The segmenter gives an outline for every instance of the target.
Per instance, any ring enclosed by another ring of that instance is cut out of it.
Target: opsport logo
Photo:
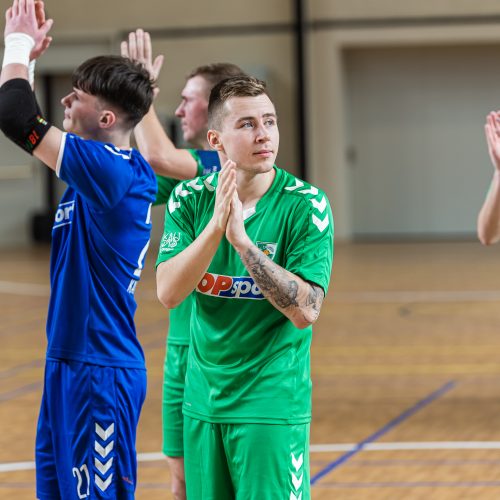
[[[252,278],[247,276],[243,277],[235,277],[206,273],[197,286],[197,291],[204,294],[226,298],[251,299],[262,300],[264,297]]]

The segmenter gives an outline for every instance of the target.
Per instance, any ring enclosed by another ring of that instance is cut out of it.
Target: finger
[[[121,55],[122,57],[129,58],[128,44],[127,41],[122,41],[120,45],[120,49]]]
[[[130,59],[135,60],[137,60],[137,51],[136,36],[135,32],[131,32],[129,35],[129,55]]]
[[[152,58],[152,49],[151,38],[149,32],[144,32],[143,35],[143,45],[144,57],[146,61],[150,64],[151,64]]]
[[[13,16],[18,16],[19,14],[19,0],[15,0],[13,1],[12,10]]]
[[[136,32],[137,53],[139,60],[144,63],[144,31],[141,29],[137,29]]]
[[[40,0],[36,0],[35,3],[35,13],[37,21],[39,26],[43,25],[46,20],[45,18],[44,3],[44,2]]]
[[[158,79],[164,60],[164,56],[163,55],[159,55],[155,58],[153,66],[153,73],[155,81]]]
[[[54,19],[49,19],[40,27],[40,31],[44,34],[44,36],[49,32],[52,27],[54,21],[52,20]]]
[[[9,7],[7,10],[5,15],[6,23],[9,22],[12,17],[12,7]]]
[[[27,13],[26,0],[19,0],[19,8],[18,6],[19,11],[19,15],[24,15]]]

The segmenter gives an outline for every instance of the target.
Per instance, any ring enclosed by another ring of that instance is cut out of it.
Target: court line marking
[[[0,281],[0,293],[12,295],[33,296],[41,296],[45,297],[50,295],[50,286],[46,285],[29,283],[24,283],[4,281]]]
[[[370,452],[393,451],[409,451],[428,450],[432,451],[443,450],[500,450],[500,441],[458,441],[456,442],[404,442],[368,443],[363,449],[363,451]],[[353,443],[340,443],[338,444],[314,444],[310,446],[310,453],[324,453],[353,451],[358,450],[359,444]],[[35,468],[35,461],[25,461],[23,462],[0,463],[0,473],[31,470]],[[137,456],[138,462],[148,462],[165,461],[165,456],[160,452],[153,452],[149,453],[139,453]]]
[[[449,381],[441,387],[403,412],[373,434],[362,441],[353,449],[345,453],[311,477],[311,485],[314,485],[319,480],[363,450],[367,445],[371,444],[403,422],[454,388],[456,385],[456,381]]]
[[[399,482],[369,482],[365,483],[345,482],[325,482],[316,486],[320,488],[351,489],[388,488],[443,488],[450,487],[455,488],[500,487],[500,481],[458,481],[454,482],[438,481],[425,481],[407,482],[401,481]]]
[[[425,290],[421,291],[411,290],[390,290],[386,291],[372,291],[334,292],[332,295],[334,302],[343,303],[430,303],[475,302],[495,302],[500,301],[500,290],[477,290],[461,291]],[[15,295],[38,296],[50,296],[50,285],[27,283],[22,283],[11,281],[0,281],[0,293]],[[137,296],[147,300],[157,300],[156,292],[149,290],[139,291]]]

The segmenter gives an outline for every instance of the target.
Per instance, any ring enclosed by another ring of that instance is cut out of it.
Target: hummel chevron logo
[[[104,482],[96,473],[95,475],[95,483],[100,490],[104,492],[108,488],[111,483],[112,478],[114,474],[110,474],[110,476]]]
[[[208,191],[214,191],[215,189],[215,187],[211,184],[214,178],[215,174],[213,174],[203,180],[203,182]]]
[[[198,178],[196,178],[187,183],[187,187],[188,186],[195,190],[199,191],[203,189],[203,186],[199,185],[198,182]]]
[[[180,203],[178,202],[174,202],[170,197],[168,204],[169,213],[171,213],[172,214],[176,209],[180,207]]]
[[[306,190],[304,190],[298,191],[302,194],[311,194],[314,196],[316,196],[319,192],[317,188],[313,186],[310,186],[310,188]]]
[[[112,456],[104,465],[98,458],[94,457],[94,464],[97,469],[103,477],[107,472],[108,472],[112,465],[114,456],[113,458]]]
[[[301,488],[303,479],[303,472],[300,476],[300,478],[297,478],[294,473],[291,473],[292,477],[292,482],[295,490],[297,491]]]
[[[181,197],[185,197],[191,194],[191,192],[182,188],[182,184],[178,184],[175,189],[175,192],[176,196]]]
[[[298,494],[300,495],[299,496],[295,496],[295,495],[292,491],[290,494],[290,500],[301,500],[302,498],[302,492]]]
[[[292,459],[292,463],[297,473],[303,464],[303,453],[301,453],[298,459],[296,459],[294,454],[292,453],[291,452]]]
[[[296,185],[294,186],[290,186],[285,188],[286,190],[293,191],[299,188],[304,186],[304,183],[298,179],[295,179]]]
[[[312,221],[317,228],[318,228],[320,232],[323,232],[326,227],[327,227],[329,223],[329,220],[328,213],[323,220],[319,219],[318,217],[313,214],[312,217]]]
[[[325,199],[324,195],[319,203],[316,199],[312,199],[310,200],[313,206],[321,213],[323,213],[327,205],[326,198]]]
[[[114,423],[112,423],[105,431],[97,422],[95,425],[95,431],[98,436],[104,441],[106,441],[114,432]]]
[[[113,450],[114,446],[114,441],[111,441],[105,448],[100,445],[96,440],[95,443],[95,451],[101,455],[101,457],[106,458],[107,455]]]

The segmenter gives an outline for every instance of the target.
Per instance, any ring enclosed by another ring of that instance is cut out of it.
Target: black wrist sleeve
[[[43,119],[34,94],[28,81],[21,78],[17,78],[6,81],[0,88],[0,128],[7,137],[26,151],[31,154],[41,141],[51,126]]]

